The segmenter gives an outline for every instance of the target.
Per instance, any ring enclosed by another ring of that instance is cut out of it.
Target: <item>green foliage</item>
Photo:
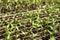
[[[37,40],[42,40],[42,37],[45,37],[48,33],[50,35],[50,39],[48,40],[56,40],[55,37],[54,33],[55,34],[57,34],[55,35],[59,34],[59,30],[57,30],[58,25],[59,27],[60,21],[60,8],[59,4],[60,6],[60,1],[58,0],[48,0],[50,1],[46,0],[7,0],[3,1],[5,0],[0,0],[0,27],[2,27],[5,32],[2,34],[4,34],[3,37],[4,35],[6,36],[2,39],[9,40],[13,40],[13,37],[15,39],[19,39],[17,38],[21,37],[19,40],[22,38],[23,40],[27,38],[27,40],[29,39],[32,40],[36,39],[37,36]]]

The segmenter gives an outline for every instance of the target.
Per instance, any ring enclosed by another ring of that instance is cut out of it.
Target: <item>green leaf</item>
[[[3,0],[0,0],[0,4],[2,1]]]
[[[55,37],[51,37],[49,40],[56,40]]]
[[[15,0],[15,2],[18,2],[18,0]]]

